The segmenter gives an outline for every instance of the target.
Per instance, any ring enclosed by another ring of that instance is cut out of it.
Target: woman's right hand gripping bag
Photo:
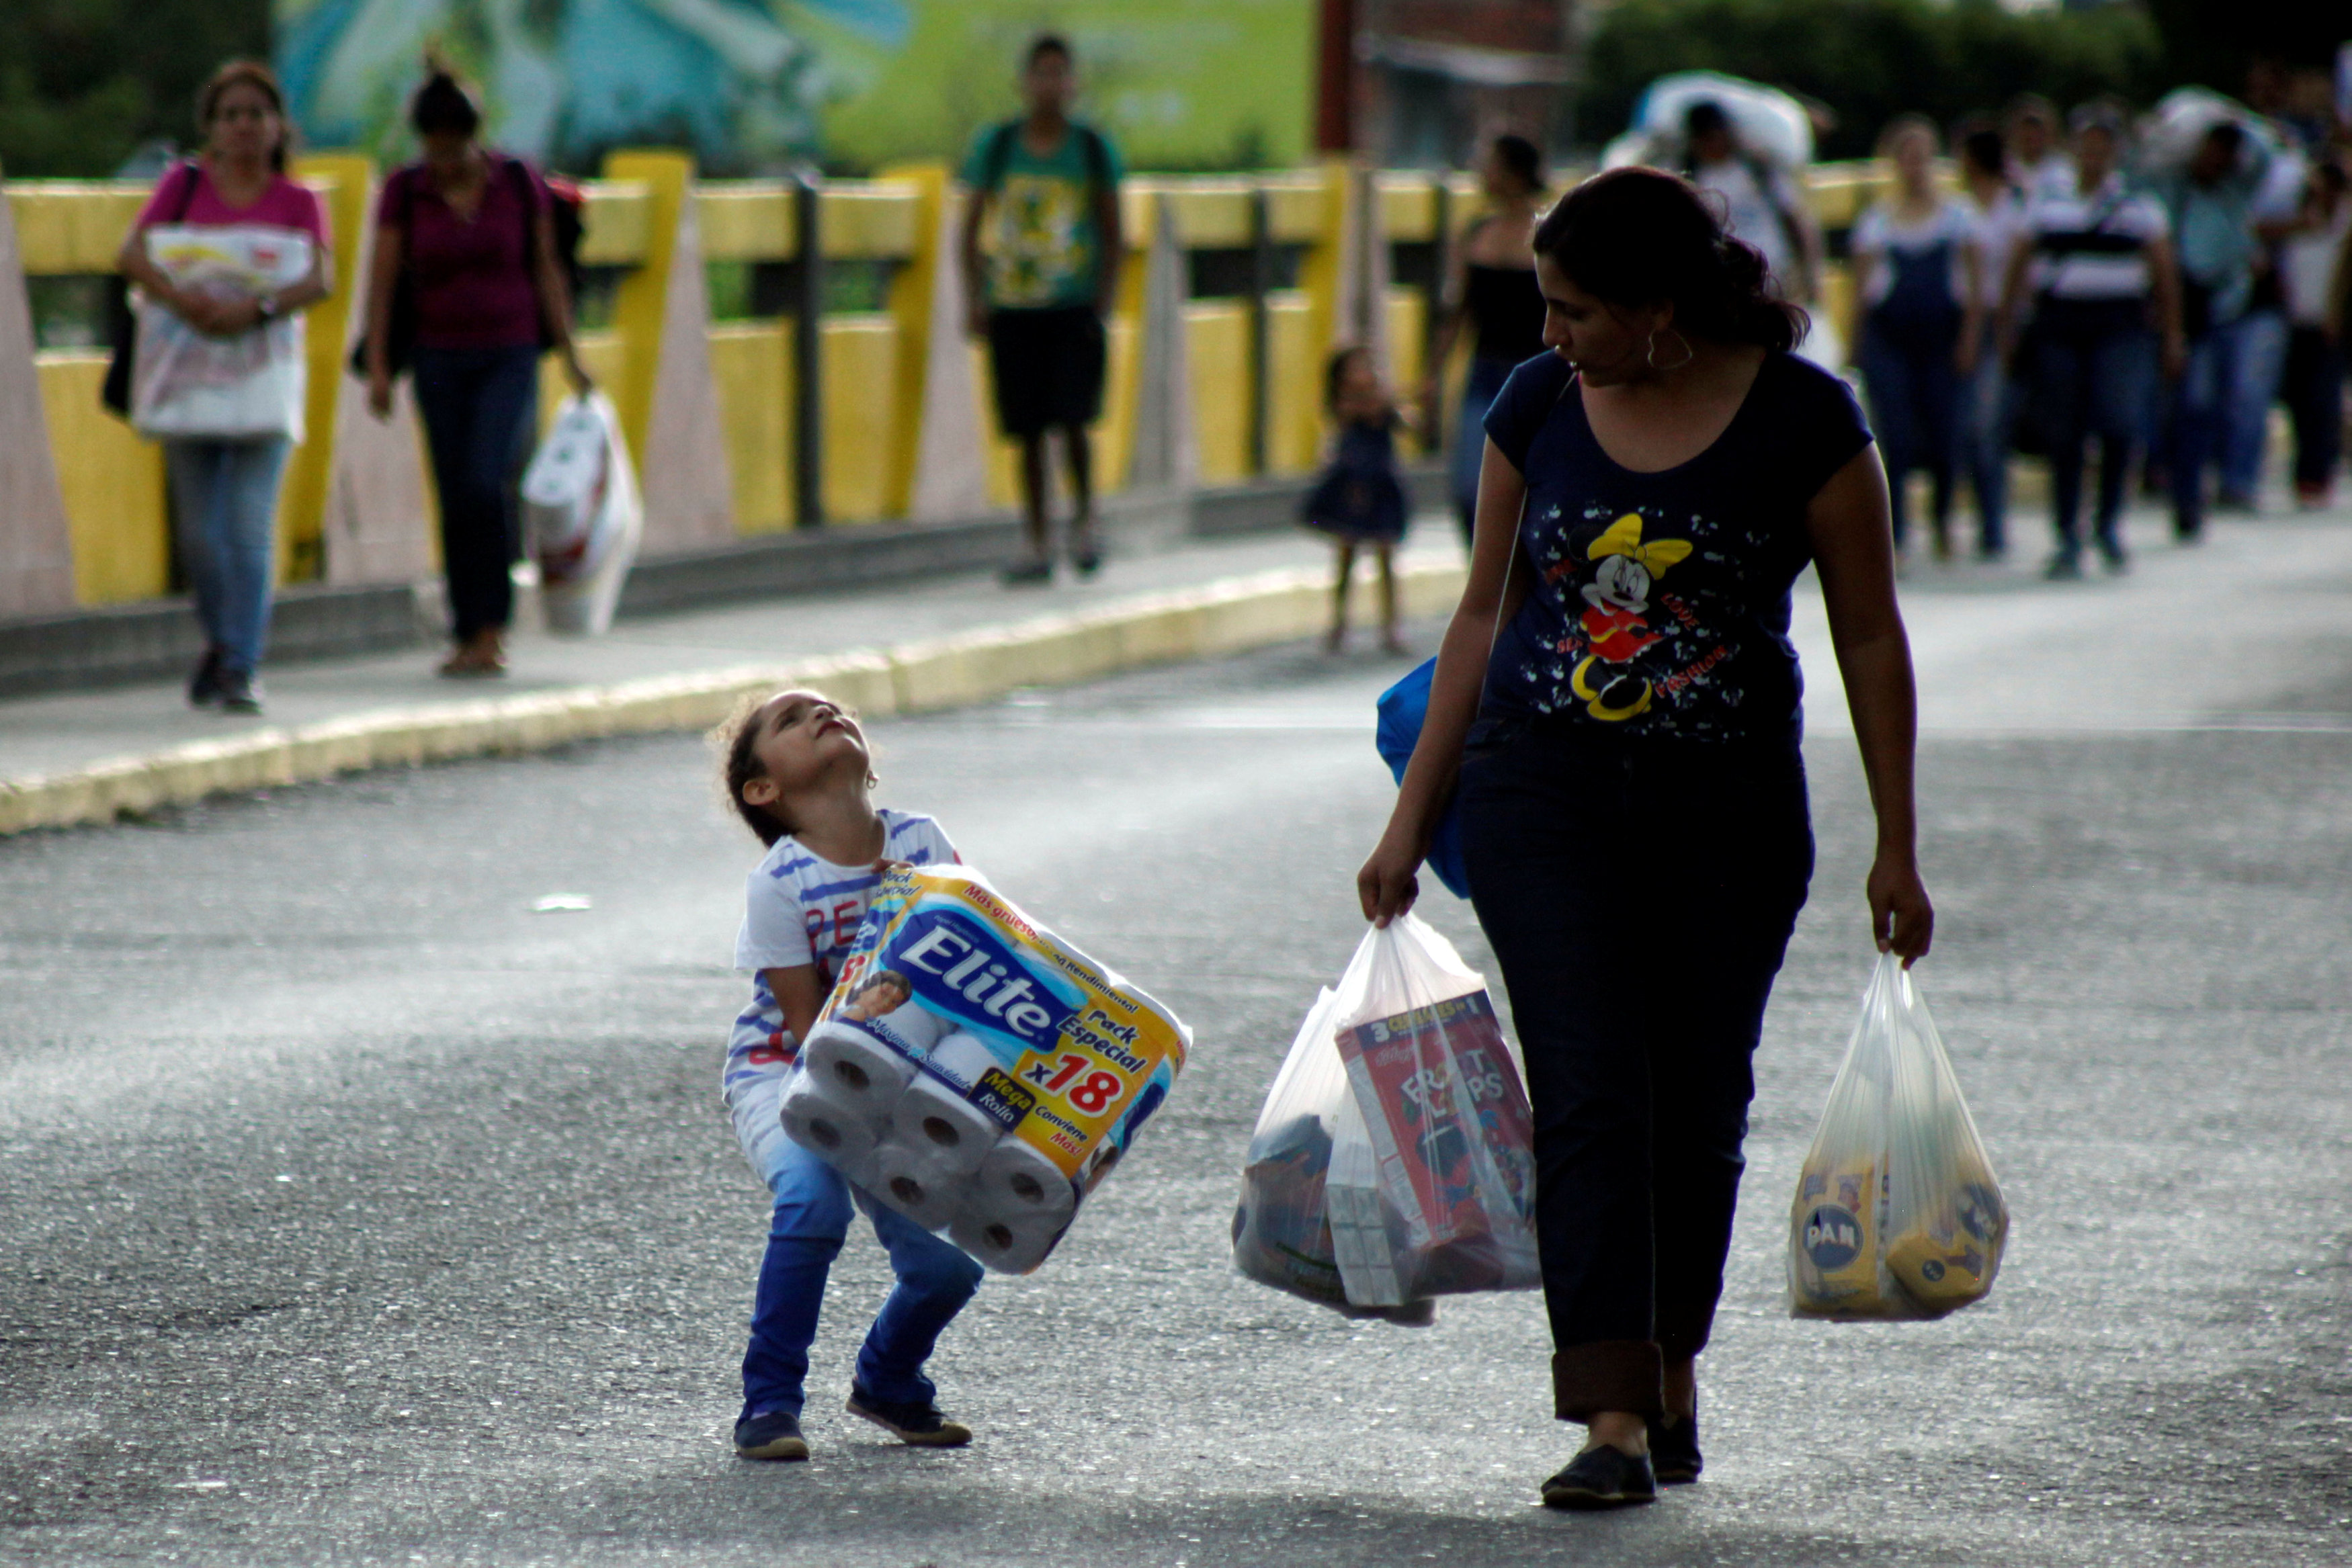
[[[1862,1013],[1800,1176],[1791,1213],[1788,1267],[1792,1315],[1844,1319],[1933,1319],[1981,1301],[1992,1287],[2005,1244],[2010,1216],[1937,1032],[1908,970],[1890,953],[1880,956],[1864,999]]]
[[[1338,986],[1319,995],[1270,1091],[1249,1150],[1234,1228],[1235,1263],[1251,1278],[1350,1314],[1426,1323],[1434,1295],[1534,1288],[1540,1281],[1531,1223],[1534,1170],[1529,1106],[1481,977],[1465,967],[1444,937],[1410,915],[1369,932]]]

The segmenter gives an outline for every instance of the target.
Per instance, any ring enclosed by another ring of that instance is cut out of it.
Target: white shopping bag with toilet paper
[[[615,409],[601,390],[567,398],[525,470],[520,491],[528,538],[539,570],[542,608],[551,632],[598,635],[608,630],[624,584],[639,546],[643,525],[642,501]]]
[[[1000,1272],[1026,1273],[1040,1265],[1170,1092],[1190,1050],[1190,1030],[1159,1003],[1024,915],[969,867],[898,867],[884,877],[827,1003],[803,1045],[779,1109],[785,1133],[868,1193]]]

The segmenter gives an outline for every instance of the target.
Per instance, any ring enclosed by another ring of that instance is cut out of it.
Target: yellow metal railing
[[[799,387],[818,388],[817,498],[827,521],[850,523],[908,513],[935,332],[961,333],[961,322],[935,319],[940,267],[952,266],[956,199],[943,165],[908,166],[873,181],[825,183],[814,192],[816,252],[824,261],[887,264],[889,279],[880,308],[819,315],[814,376],[796,348],[796,314],[717,323],[680,314],[680,261],[802,265],[803,193],[786,182],[697,183],[683,154],[635,151],[610,155],[602,179],[587,183],[583,262],[618,272],[610,326],[583,335],[583,359],[614,397],[635,451],[646,453],[664,371],[664,334],[685,321],[704,333],[737,532],[759,534],[801,524],[795,454]],[[1110,371],[1096,466],[1106,490],[1126,482],[1142,395],[1147,259],[1164,220],[1177,252],[1281,253],[1283,285],[1183,301],[1181,324],[1190,369],[1185,389],[1202,484],[1311,470],[1325,439],[1320,367],[1339,336],[1353,225],[1369,221],[1379,244],[1428,246],[1460,232],[1480,207],[1469,177],[1391,171],[1365,177],[1337,162],[1314,168],[1236,176],[1130,178],[1121,188],[1130,259],[1108,323]],[[77,601],[93,606],[164,592],[170,556],[160,452],[98,406],[104,350],[60,348],[36,355],[51,455],[71,528]],[[280,509],[283,574],[289,581],[319,577],[340,398],[358,392],[341,369],[362,260],[355,245],[337,244],[333,297],[310,313],[310,436],[289,467]],[[43,182],[5,184],[23,271],[35,277],[105,274],[150,188],[143,183]],[[1383,330],[1393,382],[1408,391],[1421,382],[1434,303],[1424,286],[1394,284],[1369,308]],[[297,172],[324,198],[337,238],[361,234],[376,172],[359,154],[325,153],[300,160]],[[1811,193],[1825,227],[1844,228],[1888,183],[1883,165],[1849,163],[1813,170]],[[990,492],[1001,503],[1013,499],[1011,449],[990,440],[982,455]],[[970,347],[981,408],[989,406],[984,354]],[[1823,286],[1824,306],[1843,300],[1844,272],[1834,267]],[[552,363],[544,384],[551,411],[563,387]]]

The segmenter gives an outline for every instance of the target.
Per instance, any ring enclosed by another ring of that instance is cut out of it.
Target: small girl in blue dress
[[[1302,505],[1302,519],[1311,528],[1332,536],[1337,551],[1332,623],[1324,642],[1328,651],[1338,653],[1345,639],[1349,584],[1359,548],[1370,549],[1378,562],[1381,600],[1381,648],[1393,655],[1406,652],[1397,632],[1398,609],[1393,555],[1405,531],[1410,508],[1394,455],[1393,431],[1401,419],[1370,351],[1359,345],[1337,350],[1327,363],[1325,399],[1339,430],[1332,458]]]

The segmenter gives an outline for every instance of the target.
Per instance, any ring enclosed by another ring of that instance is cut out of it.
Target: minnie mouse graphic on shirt
[[[1562,703],[1573,698],[1593,720],[1617,725],[1649,715],[1663,702],[1668,706],[1731,655],[1733,649],[1704,626],[1693,595],[1678,593],[1664,580],[1701,548],[1690,538],[1659,537],[1640,511],[1626,511],[1608,521],[1564,530],[1555,537],[1557,556],[1541,572],[1543,582],[1562,600],[1563,633],[1550,650],[1562,660],[1553,672],[1554,681],[1565,679]]]

